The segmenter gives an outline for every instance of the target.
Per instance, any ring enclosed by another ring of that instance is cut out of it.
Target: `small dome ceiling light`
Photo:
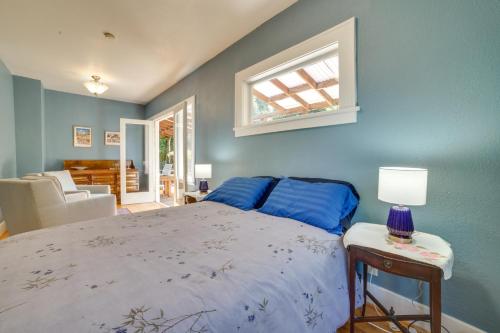
[[[113,33],[109,32],[103,32],[104,37],[107,39],[115,39],[115,35]]]
[[[84,83],[84,85],[88,90],[88,91],[96,96],[97,96],[103,93],[108,90],[109,87],[100,81],[100,76],[96,75],[92,75],[92,80]]]

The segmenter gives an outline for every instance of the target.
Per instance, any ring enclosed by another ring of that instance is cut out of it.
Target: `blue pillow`
[[[347,185],[335,183],[311,183],[285,178],[278,183],[263,206],[257,211],[271,215],[290,218],[324,229],[329,232],[340,235],[342,234],[342,226],[339,222],[350,213],[358,205],[358,200]]]
[[[358,201],[359,206],[360,197],[358,193],[353,184],[345,181],[340,180],[336,180],[321,178],[294,177],[290,177],[288,178],[306,182],[311,183],[335,183],[342,184],[348,187],[351,191]],[[342,229],[344,232],[350,228],[352,218],[355,214],[357,206],[351,212],[341,219],[340,223],[342,224]]]
[[[257,209],[261,208],[264,204],[269,196],[272,192],[275,187],[279,182],[282,179],[270,176],[257,176],[252,178],[268,178],[271,180],[265,191],[259,200],[256,204],[254,208]]]
[[[211,201],[223,203],[244,210],[252,210],[265,192],[272,179],[268,178],[256,178],[234,177],[226,181],[205,197],[203,201]]]

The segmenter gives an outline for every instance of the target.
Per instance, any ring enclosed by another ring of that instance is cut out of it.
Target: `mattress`
[[[339,236],[294,220],[270,216],[253,211],[244,211],[218,203],[204,202],[190,205],[76,223],[17,235],[0,242],[0,332],[106,332],[110,333],[161,332],[333,332],[348,320],[349,308],[345,250]],[[361,305],[359,290],[355,301]]]

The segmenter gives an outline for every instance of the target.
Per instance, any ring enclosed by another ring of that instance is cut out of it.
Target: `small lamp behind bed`
[[[212,176],[212,165],[210,164],[196,164],[195,167],[195,176],[196,178],[200,178],[199,189],[200,193],[207,193],[209,188],[208,187],[208,183],[206,179],[210,179]]]
[[[408,205],[417,206],[426,204],[427,180],[428,169],[396,167],[380,167],[379,172],[378,199],[385,202],[396,204],[398,206],[392,206],[390,210],[387,222],[387,226],[389,233],[389,239],[401,243],[412,243],[412,238],[411,236],[414,231],[414,227],[412,219],[411,210],[403,205]]]

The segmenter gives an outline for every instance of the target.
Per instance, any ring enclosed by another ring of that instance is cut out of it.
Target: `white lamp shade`
[[[212,168],[211,164],[196,164],[195,167],[195,177],[198,178],[204,179],[208,179],[212,177]]]
[[[94,94],[99,95],[103,93],[108,90],[108,86],[96,80],[93,81],[85,82],[84,85],[90,93]]]
[[[380,167],[379,172],[378,199],[382,201],[395,204],[415,206],[426,204],[427,180],[428,170],[419,168],[391,167]]]

